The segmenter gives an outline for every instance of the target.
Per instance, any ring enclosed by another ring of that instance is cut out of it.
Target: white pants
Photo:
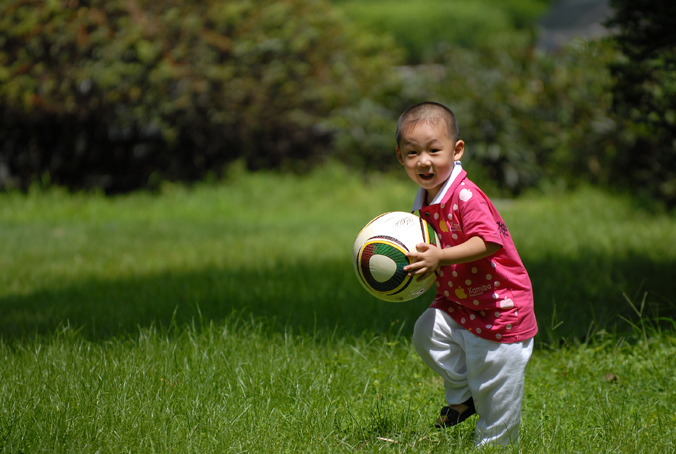
[[[476,427],[476,444],[507,444],[518,439],[523,393],[525,369],[533,349],[533,339],[509,344],[486,340],[471,333],[455,321],[443,311],[431,308],[423,313],[416,323],[413,338],[414,347],[425,363],[429,367],[443,378],[446,392],[446,400],[449,405],[460,404],[472,397],[479,417]]]

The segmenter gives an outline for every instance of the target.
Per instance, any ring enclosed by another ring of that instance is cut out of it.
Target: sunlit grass
[[[304,177],[272,174],[249,174],[234,167],[224,183],[192,187],[165,185],[159,194],[142,193],[111,198],[88,194],[67,194],[58,190],[0,196],[0,452],[472,452],[473,422],[440,433],[430,427],[443,403],[443,384],[419,359],[408,341],[414,321],[427,305],[431,294],[407,304],[383,303],[369,296],[358,284],[351,266],[351,242],[364,223],[384,211],[409,209],[416,188],[404,178],[354,175],[335,165]],[[500,452],[675,452],[676,402],[674,379],[676,344],[672,320],[655,318],[674,315],[676,252],[676,218],[647,211],[630,199],[583,189],[567,194],[496,201],[533,280],[540,331],[527,376],[521,444]]]
[[[391,333],[341,337],[273,331],[264,323],[233,317],[224,322],[164,331],[151,328],[125,338],[102,342],[85,341],[69,328],[43,339],[0,348],[0,452],[378,452],[383,449],[399,452],[472,452],[474,418],[459,427],[440,432],[430,426],[442,404],[443,384],[423,365],[406,339]],[[499,452],[589,452],[664,453],[676,450],[676,396],[672,378],[676,363],[676,339],[671,335],[632,345],[607,341],[536,351],[527,372],[521,444]]]
[[[60,190],[0,195],[0,334],[16,336],[19,332],[48,332],[67,321],[101,337],[157,322],[166,325],[174,316],[181,324],[190,321],[200,309],[205,316],[220,320],[234,310],[245,310],[309,329],[317,324],[331,331],[336,324],[356,332],[366,329],[387,329],[391,321],[406,322],[404,333],[409,333],[413,322],[432,296],[426,295],[416,302],[400,305],[383,304],[366,294],[352,274],[351,243],[365,222],[385,211],[409,209],[416,188],[408,181],[394,177],[353,175],[336,165],[304,177],[269,174],[250,174],[234,167],[224,184],[189,187],[166,185],[160,194],[143,193],[112,198],[83,194],[69,195]],[[496,201],[533,281],[542,340],[548,342],[558,337],[585,336],[590,329],[625,330],[629,327],[618,316],[633,316],[623,294],[639,299],[648,292],[646,315],[673,315],[676,283],[672,278],[676,260],[676,221],[672,215],[648,213],[630,199],[606,195],[596,190],[583,189],[571,194]],[[561,323],[555,332],[548,329]]]

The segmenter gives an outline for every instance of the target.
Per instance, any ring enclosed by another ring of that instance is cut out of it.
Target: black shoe
[[[439,429],[454,426],[461,423],[471,416],[476,414],[474,403],[472,398],[462,403],[470,408],[461,413],[448,406],[444,406],[441,410],[441,414],[434,426]]]

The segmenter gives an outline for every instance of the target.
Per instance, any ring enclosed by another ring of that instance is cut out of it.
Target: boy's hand
[[[441,260],[441,249],[433,245],[425,243],[420,243],[416,245],[417,252],[409,252],[405,255],[413,260],[413,263],[404,267],[403,270],[408,272],[408,276],[419,275],[418,281],[424,280],[439,268]]]

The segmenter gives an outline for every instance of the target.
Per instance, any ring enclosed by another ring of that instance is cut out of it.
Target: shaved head
[[[456,117],[450,109],[441,104],[433,102],[424,102],[415,105],[407,109],[399,118],[396,131],[396,137],[397,145],[399,145],[403,134],[406,130],[422,123],[427,124],[436,125],[440,122],[445,123],[448,137],[452,139],[454,143],[458,141],[459,137],[459,131]]]

